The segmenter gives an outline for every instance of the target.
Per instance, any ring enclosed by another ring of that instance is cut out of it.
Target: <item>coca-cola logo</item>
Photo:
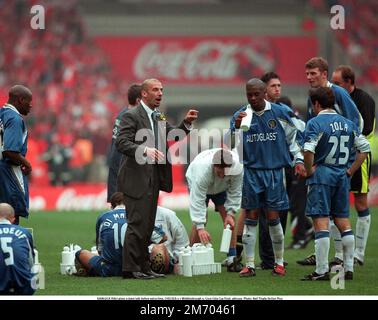
[[[107,193],[106,188],[99,193],[86,194],[82,195],[78,195],[74,189],[69,188],[64,190],[58,198],[56,204],[56,210],[88,210],[99,209],[101,210],[107,208],[107,199],[106,197]]]
[[[138,78],[143,79],[153,76],[173,80],[180,80],[184,79],[189,80],[199,79],[208,80],[212,79],[221,80],[229,80],[235,78],[249,79],[253,76],[258,76],[267,70],[273,70],[275,66],[275,56],[274,51],[268,40],[264,39],[264,41],[236,42],[223,42],[220,40],[206,40],[200,41],[190,48],[183,47],[181,43],[172,41],[167,43],[166,42],[152,41],[146,43],[137,54],[133,65],[135,74]]]

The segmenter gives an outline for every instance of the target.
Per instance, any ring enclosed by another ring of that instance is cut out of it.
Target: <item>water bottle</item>
[[[244,117],[243,117],[241,122],[240,129],[244,131],[245,132],[249,130],[251,124],[252,118],[252,110],[250,106],[248,106],[245,111],[248,114]]]
[[[39,264],[39,257],[38,252],[34,247],[34,264]]]
[[[69,247],[67,246],[66,245],[63,249],[62,254],[62,264],[65,265],[73,265],[74,263],[74,259],[73,252],[71,252]]]
[[[38,289],[45,289],[45,271],[43,266],[41,265],[39,265],[38,280]]]
[[[94,247],[91,247],[91,253],[95,255],[98,255],[97,247],[96,246],[92,246]]]
[[[182,254],[183,268],[183,275],[187,277],[192,277],[192,258],[191,253],[189,249],[185,249],[183,256]]]
[[[214,262],[214,249],[212,247],[211,243],[209,243],[206,245],[207,251],[207,262],[208,260],[207,264],[213,264]]]
[[[220,252],[227,253],[229,252],[229,249],[232,235],[232,231],[229,224],[227,224],[227,225],[223,232],[220,249]]]

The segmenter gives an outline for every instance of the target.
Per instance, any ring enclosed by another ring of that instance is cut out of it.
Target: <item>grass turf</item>
[[[368,242],[365,266],[355,268],[354,281],[345,281],[345,289],[339,290],[332,289],[329,281],[313,282],[304,282],[300,280],[304,275],[310,273],[315,269],[311,266],[305,267],[298,265],[295,261],[304,258],[314,250],[314,243],[310,242],[306,249],[296,250],[285,250],[285,260],[289,263],[286,277],[272,277],[270,270],[257,270],[257,276],[252,278],[239,278],[238,273],[229,273],[224,267],[221,274],[203,275],[189,278],[176,275],[168,275],[167,278],[146,281],[130,279],[126,280],[119,277],[105,278],[86,278],[61,275],[60,271],[61,253],[63,246],[70,243],[78,244],[83,248],[90,249],[95,243],[95,223],[99,212],[33,212],[28,220],[20,221],[23,226],[33,228],[35,244],[39,252],[39,259],[45,269],[46,279],[46,289],[37,291],[35,295],[93,295],[97,296],[110,295],[114,296],[123,295],[134,295],[138,296],[153,295],[173,296],[178,295],[250,296],[263,295],[277,296],[290,295],[378,295],[378,274],[376,268],[378,264],[378,253],[376,249],[378,244],[378,220],[374,218],[378,213],[378,208],[372,208],[372,222]],[[216,262],[221,262],[225,256],[219,252],[220,239],[223,229],[219,215],[213,212],[209,212],[209,221],[207,227],[212,236]],[[189,232],[191,224],[188,211],[184,210],[176,212]],[[289,228],[286,233],[285,242],[287,246],[291,239]],[[330,258],[333,256],[333,245],[331,240]],[[355,226],[355,212],[352,213],[353,226]]]

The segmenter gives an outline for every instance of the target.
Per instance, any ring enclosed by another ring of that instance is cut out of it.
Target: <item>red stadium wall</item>
[[[93,39],[109,58],[114,70],[119,76],[132,81],[140,81],[151,77],[158,78],[166,83],[182,85],[199,85],[232,84],[237,85],[243,83],[253,75],[259,75],[269,70],[274,70],[280,75],[284,82],[291,85],[306,84],[306,80],[303,75],[305,62],[311,57],[318,54],[318,43],[316,37],[312,36],[273,37],[239,36],[214,36],[210,37],[192,36],[140,36],[130,37],[100,36]]]

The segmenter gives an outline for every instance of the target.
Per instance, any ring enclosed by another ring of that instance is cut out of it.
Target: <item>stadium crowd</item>
[[[34,106],[33,113],[28,120],[28,126],[33,133],[31,138],[33,146],[31,150],[35,163],[45,170],[49,167],[51,184],[65,184],[72,180],[88,180],[88,167],[92,162],[105,164],[104,154],[106,154],[109,141],[108,133],[112,128],[113,117],[126,102],[127,85],[123,79],[116,78],[105,56],[86,33],[85,27],[76,5],[76,1],[44,1],[46,27],[50,32],[35,32],[30,26],[30,7],[37,1],[0,1],[0,94],[6,98],[6,89],[14,83],[33,83]],[[54,174],[59,167],[68,172],[62,182]],[[33,177],[39,184],[48,183],[36,170]],[[9,23],[8,17],[14,17],[12,24]],[[42,160],[37,158],[43,154]]]
[[[360,1],[356,0],[343,0],[339,1],[329,0],[311,0],[310,2],[313,7],[321,12],[328,12],[333,5],[340,5],[344,7],[345,13],[345,30],[340,29],[335,32],[335,36],[342,47],[346,52],[350,63],[358,70],[358,75],[359,83],[366,85],[378,84],[378,39],[376,35],[378,31],[378,25],[376,22],[376,17],[378,13],[378,2],[373,0]]]
[[[331,235],[337,241],[341,251],[338,264],[346,268],[345,280],[353,280],[354,265],[363,266],[370,223],[370,213],[367,201],[368,185],[371,172],[369,135],[373,135],[375,124],[375,105],[368,94],[355,87],[353,70],[344,66],[339,71],[346,69],[348,74],[333,75],[333,83],[329,82],[330,74],[327,61],[320,57],[312,57],[303,67],[310,87],[306,124],[297,117],[292,109],[284,103],[277,102],[281,92],[281,83],[278,75],[274,74],[277,97],[269,98],[267,86],[272,85],[271,80],[252,78],[245,83],[247,103],[230,116],[230,138],[240,134],[243,147],[243,171],[231,173],[229,169],[237,165],[236,156],[225,147],[206,153],[206,163],[192,170],[197,161],[192,161],[186,174],[191,200],[190,215],[194,225],[191,237],[204,243],[211,241],[210,235],[205,229],[208,201],[212,198],[225,224],[235,227],[235,215],[241,207],[244,212],[242,240],[246,259],[244,268],[228,270],[239,272],[240,277],[256,277],[255,252],[258,225],[263,218],[267,224],[266,233],[271,237],[272,257],[272,275],[282,277],[286,275],[286,265],[284,259],[284,228],[282,214],[291,208],[285,181],[285,169],[292,169],[294,176],[305,178],[308,190],[305,214],[312,219],[315,231],[315,256],[298,264],[316,265],[315,271],[301,279],[307,281],[328,280],[331,266],[328,261]],[[49,165],[51,183],[65,185],[72,180],[70,167],[75,163],[80,169],[86,164],[97,164],[96,158],[105,162],[113,121],[112,116],[124,102],[124,82],[114,76],[103,55],[85,34],[82,22],[75,9],[75,1],[67,1],[61,5],[46,6],[54,32],[38,36],[21,27],[29,21],[20,13],[25,2],[0,3],[5,13],[19,16],[20,32],[0,21],[2,40],[2,86],[9,87],[8,100],[0,110],[0,144],[1,148],[0,169],[0,229],[2,272],[26,266],[34,257],[26,251],[33,247],[31,236],[21,227],[9,227],[19,223],[18,216],[28,216],[28,177],[32,170],[27,149],[37,152]],[[163,96],[163,84],[157,79],[146,79],[141,83],[138,104],[120,115],[118,132],[114,136],[115,147],[122,156],[119,166],[116,183],[119,199],[111,204],[123,220],[111,222],[121,234],[121,224],[128,224],[123,238],[114,237],[113,226],[108,230],[113,237],[108,241],[113,247],[117,239],[117,262],[114,270],[91,270],[108,262],[105,256],[95,257],[86,251],[78,252],[77,257],[85,268],[97,275],[121,275],[125,278],[146,279],[164,278],[159,269],[152,269],[148,248],[156,225],[157,206],[160,191],[171,192],[173,187],[171,162],[163,162],[168,156],[168,151],[161,146],[166,144],[169,132],[182,139],[191,132],[200,112],[191,107],[178,127],[171,126],[159,109]],[[364,197],[356,208],[358,215],[357,225],[354,233],[349,219],[349,191]],[[16,294],[23,285],[9,273],[1,285],[0,292]],[[25,248],[23,261],[13,261],[12,238],[8,236],[10,228],[18,239]],[[96,229],[97,239],[115,213],[110,211],[109,218],[100,217]],[[237,252],[234,231],[234,241],[229,256],[229,263],[234,263]],[[34,139],[44,141],[43,145],[29,141],[27,126],[33,134]],[[145,140],[136,139],[137,135],[145,129],[149,130]],[[21,85],[8,86],[19,82],[33,84],[33,91]],[[9,46],[4,39],[16,38],[16,46]],[[33,107],[26,126],[22,115],[26,116]],[[28,277],[22,280],[30,284],[32,274],[28,271]],[[369,130],[366,134],[362,131],[369,122]],[[220,196],[224,199],[217,203],[214,196]],[[74,154],[86,150],[81,158]],[[356,256],[355,247],[361,251]],[[337,228],[338,235],[331,230]],[[177,257],[170,256],[177,263]],[[101,248],[101,240],[96,245]]]

